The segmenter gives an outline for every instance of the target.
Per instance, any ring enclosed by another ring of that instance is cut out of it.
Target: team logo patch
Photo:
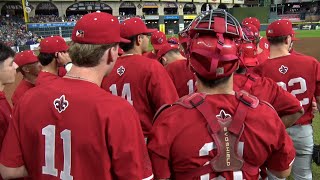
[[[288,70],[288,67],[287,67],[283,65],[281,65],[280,69],[279,67],[279,72],[283,74],[286,74]]]
[[[217,75],[223,75],[224,73],[224,68],[222,67],[218,68],[217,67],[216,74]]]
[[[84,36],[84,31],[82,30],[77,30],[76,33],[76,37],[80,37],[83,38]]]
[[[66,110],[69,104],[70,103],[66,100],[65,95],[63,95],[59,98],[55,99],[53,103],[55,108],[56,108],[59,113],[60,113]]]
[[[224,119],[231,118],[231,115],[226,113],[223,109],[222,109],[218,115],[215,116],[219,119]]]
[[[125,68],[122,66],[120,66],[117,70],[117,74],[120,76],[122,76],[125,72]]]
[[[273,33],[273,30],[269,29],[271,30],[268,30],[268,33],[271,34]]]

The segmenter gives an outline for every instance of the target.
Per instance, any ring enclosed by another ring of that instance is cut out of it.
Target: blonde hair
[[[98,65],[106,50],[116,46],[117,44],[118,43],[100,45],[92,44],[84,44],[76,43],[72,42],[70,46],[68,51],[70,56],[72,60],[72,63],[80,67],[94,67]]]

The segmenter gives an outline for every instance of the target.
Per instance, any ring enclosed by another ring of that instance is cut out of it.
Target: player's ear
[[[25,72],[30,72],[30,70],[28,66],[24,66],[20,69]]]
[[[107,58],[108,56],[107,63],[108,65],[113,62],[115,62],[118,57],[118,45],[114,46],[108,49],[107,52],[108,50],[108,54]]]
[[[143,36],[144,35],[137,35],[136,42],[137,45],[140,46],[142,44]]]

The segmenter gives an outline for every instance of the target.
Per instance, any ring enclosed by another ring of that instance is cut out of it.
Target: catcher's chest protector
[[[244,122],[249,108],[255,108],[259,105],[259,101],[256,97],[249,95],[245,92],[237,92],[236,95],[237,99],[239,99],[239,103],[233,118],[229,115],[224,113],[220,113],[217,117],[212,110],[210,105],[205,101],[205,94],[197,93],[181,98],[176,104],[180,105],[188,109],[195,108],[201,113],[206,120],[208,124],[208,128],[209,132],[215,143],[217,147],[217,155],[211,160],[209,165],[204,166],[183,174],[185,178],[198,177],[206,173],[214,172],[237,171],[242,170],[247,172],[250,174],[257,174],[259,170],[259,167],[255,167],[245,162],[241,156],[239,156],[237,149],[239,141],[244,129]]]

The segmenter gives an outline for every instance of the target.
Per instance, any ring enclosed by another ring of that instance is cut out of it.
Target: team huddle
[[[209,180],[213,179],[222,180],[284,179],[290,175],[295,179],[312,179],[311,165],[314,145],[313,138],[312,120],[315,112],[320,105],[320,66],[316,59],[293,50],[293,43],[297,40],[291,22],[287,20],[277,20],[268,26],[265,37],[260,36],[260,21],[250,16],[241,23],[224,10],[211,10],[201,14],[179,33],[179,39],[174,37],[167,38],[165,34],[155,29],[148,29],[140,18],[130,18],[120,24],[116,17],[106,13],[98,12],[87,14],[77,21],[72,33],[72,42],[68,45],[61,36],[48,37],[42,40],[39,46],[39,56],[30,50],[15,54],[10,48],[0,43],[0,148],[0,172],[3,179],[57,179],[68,180],[77,179],[174,180]],[[17,70],[24,76],[12,97],[13,111],[2,90],[6,85],[14,82]],[[153,50],[148,53],[149,35]]]

